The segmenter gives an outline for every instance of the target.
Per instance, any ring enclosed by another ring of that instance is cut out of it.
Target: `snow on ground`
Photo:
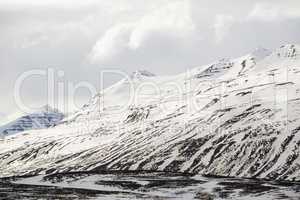
[[[49,129],[29,131],[7,137],[0,145],[0,176],[50,174],[59,172],[113,170],[156,170],[240,177],[250,177],[287,180],[300,180],[300,133],[300,108],[300,62],[299,55],[300,47],[296,45],[286,45],[272,52],[262,49],[236,59],[223,59],[205,66],[198,67],[181,74],[172,76],[158,76],[146,71],[137,71],[128,79],[124,79],[102,91],[79,111],[65,119],[58,125]]]
[[[272,200],[284,198],[294,200],[299,199],[299,185],[295,184],[280,183],[268,181],[240,179],[232,178],[218,178],[198,176],[192,176],[180,174],[164,173],[122,173],[117,172],[113,173],[99,174],[87,173],[59,174],[47,176],[43,175],[25,178],[17,178],[9,183],[15,184],[15,187],[21,188],[25,186],[30,187],[30,195],[23,191],[23,195],[37,197],[38,191],[37,187],[56,187],[62,190],[73,189],[74,196],[76,191],[87,190],[86,196],[81,196],[81,198],[89,199],[179,199],[250,199],[263,200],[268,199]],[[9,195],[9,193],[1,192],[6,190],[1,190],[3,186],[0,181],[0,192],[2,196]],[[90,198],[87,194],[99,194]],[[42,195],[46,196],[47,192]]]

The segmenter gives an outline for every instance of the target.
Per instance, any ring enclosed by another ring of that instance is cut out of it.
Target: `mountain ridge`
[[[9,135],[14,134],[25,131],[27,131],[35,129],[39,129],[48,128],[57,124],[64,118],[64,114],[62,114],[59,110],[55,109],[48,105],[46,105],[41,108],[31,113],[29,113],[22,115],[16,119],[13,120],[7,123],[2,125],[0,128],[0,135],[4,136],[4,137]]]
[[[300,180],[300,111],[299,107],[300,103],[300,60],[298,54],[300,50],[299,45],[286,45],[270,54],[259,54],[259,59],[255,59],[251,53],[236,59],[224,59],[211,64],[195,68],[185,73],[173,76],[153,76],[138,81],[122,80],[101,92],[92,99],[88,105],[59,125],[46,130],[30,131],[25,135],[20,135],[16,137],[8,136],[6,142],[0,145],[0,176],[49,174],[63,172],[106,170],[140,170],[181,172],[236,177],[261,178],[276,180],[287,180],[291,181]]]

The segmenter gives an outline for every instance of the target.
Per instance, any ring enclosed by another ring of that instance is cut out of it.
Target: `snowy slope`
[[[45,130],[30,131],[25,134],[14,136],[8,136],[4,143],[0,144],[0,176],[96,170],[145,170],[183,172],[241,177],[252,177],[291,180],[300,180],[300,120],[300,54],[300,47],[296,45],[285,45],[271,52],[264,49],[258,49],[251,53],[242,57],[234,59],[223,59],[211,64],[194,68],[187,72],[173,76],[157,76],[144,71],[132,75],[129,80],[125,78],[96,95],[82,110],[67,118],[58,126]]]
[[[61,121],[63,119],[64,115],[57,110],[54,109],[49,106],[43,106],[42,109],[38,111],[21,117],[11,122],[0,127],[0,135],[5,136],[15,134],[21,132],[30,130],[35,129],[39,129],[48,128],[55,125]]]

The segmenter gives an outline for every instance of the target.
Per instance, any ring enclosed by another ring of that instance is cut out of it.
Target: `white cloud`
[[[156,35],[163,35],[174,38],[181,39],[188,38],[188,36],[192,34],[196,28],[190,15],[189,2],[187,1],[175,1],[167,4],[158,9],[153,10],[136,21],[128,23],[118,24],[106,31],[106,32],[97,42],[94,47],[90,55],[92,61],[98,61],[100,62],[108,59],[112,59],[114,56],[123,51],[132,51],[137,50],[145,44],[151,38],[155,38]]]
[[[232,15],[220,14],[215,16],[215,20],[213,26],[215,34],[215,39],[217,43],[221,43],[229,33],[233,25],[237,24],[240,26],[245,26],[249,22],[256,20],[262,21],[266,23],[271,22],[276,20],[280,20],[282,21],[288,19],[296,18],[300,18],[300,1],[292,0],[287,0],[284,2],[275,1],[271,3],[269,2],[262,2],[254,3],[252,9],[244,16],[233,17]]]
[[[282,3],[283,4],[275,3],[268,3],[264,2],[262,3],[256,3],[253,8],[248,15],[247,19],[261,20],[265,21],[282,20],[289,18],[295,18],[300,17],[300,4],[297,2],[292,4],[295,6],[292,6],[286,2]]]
[[[40,36],[33,38],[28,37],[24,38],[20,45],[20,47],[25,49],[26,48],[30,48],[38,45],[49,40],[49,37],[45,35],[40,35]],[[19,48],[19,45],[18,44],[14,44],[15,49],[16,48]]]
[[[90,59],[93,61],[104,61],[111,58],[116,55],[123,50],[124,50],[128,49],[128,45],[130,34],[131,34],[133,25],[129,24],[123,24],[115,26],[107,31],[106,32],[103,37],[99,40],[97,42],[93,48],[92,51],[90,55]]]
[[[222,41],[229,32],[232,25],[234,24],[235,20],[233,16],[229,15],[218,15],[215,17],[215,21],[213,27],[214,28],[216,41],[217,43]]]
[[[190,15],[189,4],[186,0],[181,2],[170,3],[165,6],[161,8],[156,10],[148,15],[144,16],[141,20],[137,22],[136,26],[134,28],[130,37],[129,46],[134,49],[140,47],[145,40],[149,37],[156,32],[164,33],[178,37],[184,37],[189,34],[195,30],[195,26],[192,19]]]

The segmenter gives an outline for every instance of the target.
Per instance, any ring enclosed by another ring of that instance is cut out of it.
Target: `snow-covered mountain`
[[[251,177],[286,180],[300,180],[300,49],[299,45],[285,45],[271,52],[261,48],[245,56],[234,59],[225,59],[203,66],[197,67],[184,73],[172,76],[155,76],[147,72],[135,73],[128,79],[124,79],[102,91],[78,112],[70,116],[57,126],[44,130],[35,130],[14,136],[9,136],[0,146],[0,176],[22,175],[77,171],[120,170],[141,170],[183,172],[240,177]]]
[[[15,120],[6,124],[1,127],[0,128],[0,135],[5,136],[11,135],[14,134],[25,131],[36,129],[43,129],[51,127],[55,125],[61,121],[64,117],[64,114],[63,114],[56,109],[51,108],[50,106],[46,105],[39,110],[33,113],[22,116]]]

